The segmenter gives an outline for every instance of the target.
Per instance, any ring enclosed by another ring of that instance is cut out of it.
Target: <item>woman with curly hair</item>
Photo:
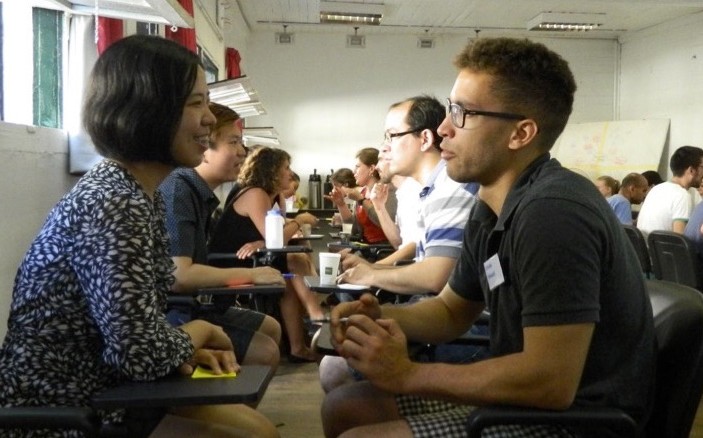
[[[265,147],[253,147],[242,167],[237,182],[230,193],[222,215],[215,227],[209,246],[209,252],[228,253],[235,253],[238,259],[235,264],[239,266],[251,266],[250,256],[257,250],[264,247],[265,219],[267,212],[277,205],[281,191],[289,186],[292,176],[290,168],[290,155],[283,150]],[[303,306],[311,318],[319,318],[324,315],[316,297],[305,284],[302,277],[296,276],[291,279],[286,280],[287,286],[280,303],[282,318],[290,343],[290,361],[314,361],[318,356],[306,345],[303,321]],[[306,224],[314,225],[317,221],[316,217],[308,213],[302,213],[292,220],[286,221],[283,232],[285,243]],[[273,266],[283,272],[289,272],[286,257],[281,257]]]

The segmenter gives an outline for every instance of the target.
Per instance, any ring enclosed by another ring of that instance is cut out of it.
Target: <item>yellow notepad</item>
[[[237,376],[237,372],[223,373],[218,375],[213,373],[210,369],[199,366],[197,366],[195,370],[191,376],[191,378],[233,378]]]

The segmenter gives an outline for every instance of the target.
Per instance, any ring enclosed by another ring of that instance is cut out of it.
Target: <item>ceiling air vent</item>
[[[364,48],[365,46],[365,36],[359,35],[348,35],[347,38],[347,47],[354,48]]]
[[[418,38],[417,47],[419,48],[426,49],[430,49],[434,47],[434,38],[423,37],[422,38]]]

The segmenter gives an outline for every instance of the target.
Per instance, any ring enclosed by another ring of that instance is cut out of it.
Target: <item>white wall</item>
[[[2,188],[0,192],[0,223],[2,227],[0,234],[0,339],[4,337],[11,298],[15,274],[22,257],[44,221],[49,211],[65,192],[75,183],[76,179],[68,174],[67,143],[66,134],[59,130],[47,128],[31,127],[0,122],[0,175],[2,175]]]
[[[621,55],[619,119],[671,118],[668,149],[665,150],[659,170],[663,177],[670,174],[668,161],[672,153],[680,146],[687,145],[703,146],[703,32],[703,13],[665,23],[622,38]]]
[[[353,167],[355,152],[364,147],[379,147],[382,138],[384,118],[390,104],[420,93],[432,94],[443,101],[449,94],[456,75],[452,60],[466,43],[466,38],[458,36],[437,36],[434,49],[417,49],[417,35],[366,35],[366,48],[347,48],[344,34],[304,33],[296,32],[294,45],[277,45],[272,31],[249,34],[246,57],[243,57],[243,70],[251,78],[267,110],[268,115],[247,119],[247,126],[274,126],[279,132],[283,147],[293,155],[293,167],[302,177],[301,194],[307,191],[307,177],[315,167],[319,173],[328,174],[330,168]],[[570,63],[576,77],[578,88],[572,121],[597,121],[613,119],[617,62],[617,42],[601,40],[544,39],[544,43],[564,56]]]

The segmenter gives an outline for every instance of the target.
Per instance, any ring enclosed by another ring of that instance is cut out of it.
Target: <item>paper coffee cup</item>
[[[309,237],[311,234],[312,229],[310,224],[304,224],[301,226],[301,230],[304,237]]]
[[[353,225],[352,223],[343,223],[342,226],[342,233],[349,235],[352,233],[352,229]]]
[[[320,252],[319,256],[320,280],[320,284],[335,284],[338,273],[341,256],[339,253]]]

